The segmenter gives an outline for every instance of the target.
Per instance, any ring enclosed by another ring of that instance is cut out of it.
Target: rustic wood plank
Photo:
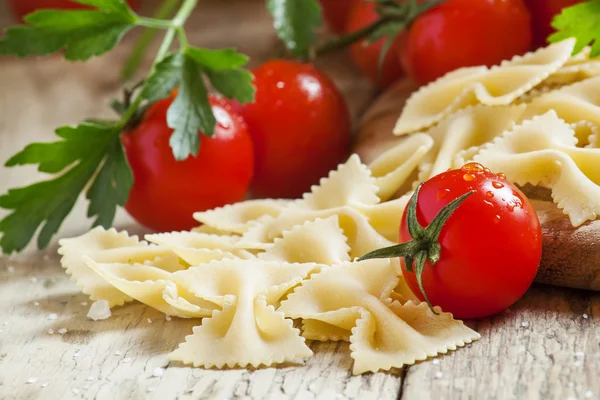
[[[429,362],[416,365],[409,369],[402,390],[401,399],[600,399],[600,382],[598,378],[600,370],[600,293],[538,285],[531,289],[524,298],[507,312],[492,318],[483,319],[469,324],[482,335],[482,340],[449,356],[441,357],[439,365]]]

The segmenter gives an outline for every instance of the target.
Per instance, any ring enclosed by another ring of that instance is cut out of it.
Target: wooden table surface
[[[168,321],[158,312],[139,303],[116,308],[110,320],[94,322],[87,319],[88,301],[62,271],[54,242],[44,253],[31,248],[19,255],[0,257],[0,399],[224,399],[228,398],[311,399],[600,399],[600,294],[535,285],[520,302],[501,315],[467,323],[483,335],[480,341],[438,359],[391,372],[353,376],[350,371],[352,363],[346,343],[311,343],[315,355],[303,365],[251,370],[241,369],[223,371],[196,369],[168,362],[166,356],[199,321],[174,319]],[[105,104],[119,91],[118,70],[131,44],[129,39],[112,54],[85,64],[68,64],[55,57],[43,60],[18,60],[0,57],[0,158],[2,162],[28,142],[51,140],[53,128],[90,116],[103,117],[111,115]],[[207,0],[200,5],[191,22],[193,44],[215,47],[237,46],[258,61],[272,54],[275,42],[261,1],[226,0],[211,2]],[[325,59],[320,66],[332,74],[346,95],[356,118],[369,103],[374,91],[343,56]],[[32,181],[40,175],[32,168],[0,169],[0,192]],[[90,226],[84,217],[85,203],[80,201],[62,228],[59,236],[82,233]],[[144,232],[121,211],[115,225],[134,232]],[[213,22],[230,20],[233,10],[240,33],[235,33],[224,24]],[[0,26],[7,26],[9,19],[4,3],[0,3]],[[155,368],[165,368],[163,376],[154,376]]]

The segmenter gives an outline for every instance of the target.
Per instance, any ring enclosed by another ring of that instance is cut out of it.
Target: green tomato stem
[[[313,52],[314,57],[341,50],[358,41],[368,37],[380,27],[390,21],[386,18],[381,18],[366,26],[361,29],[342,36],[336,37],[324,42],[316,47]]]

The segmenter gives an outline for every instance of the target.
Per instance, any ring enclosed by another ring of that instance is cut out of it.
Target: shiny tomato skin
[[[42,9],[81,9],[86,8],[86,6],[75,2],[71,0],[8,0],[8,3],[12,11],[16,18],[22,21],[24,16],[37,10]],[[125,0],[133,10],[138,10],[141,0]]]
[[[361,0],[319,0],[321,4],[323,16],[328,26],[332,32],[339,34],[343,33],[351,8],[356,1],[363,1]]]
[[[215,129],[215,135],[211,138],[201,134],[201,143],[198,157],[190,156],[182,161],[175,160],[169,142],[172,131],[166,124],[166,112],[173,99],[169,98],[157,102],[147,111],[143,120],[132,130],[121,135],[127,159],[133,172],[134,184],[130,192],[125,208],[132,217],[141,224],[153,230],[161,232],[187,230],[199,224],[192,218],[193,212],[206,210],[243,200],[252,177],[253,169],[253,151],[251,139],[241,118],[233,112],[226,100],[209,96],[213,110],[219,122]]]
[[[386,39],[382,38],[369,45],[363,40],[358,41],[350,46],[350,55],[355,65],[374,83],[381,88],[385,88],[404,76],[404,72],[397,55],[402,50],[401,46],[403,42],[402,37],[406,33],[402,32],[394,41],[387,53],[380,74],[379,67],[379,57]],[[345,32],[350,33],[361,29],[379,19],[379,16],[375,10],[376,3],[360,0],[355,2],[348,16]]]
[[[532,22],[533,36],[533,44],[535,48],[542,47],[547,45],[546,38],[555,31],[551,24],[551,22],[554,16],[561,13],[562,9],[584,1],[586,0],[546,0],[542,1],[538,0],[524,0],[530,12]]]
[[[463,67],[482,65],[492,66],[530,50],[532,41],[530,15],[522,0],[448,0],[418,16],[410,28],[402,50],[398,55],[408,75],[419,84],[425,84],[438,78],[453,70]]]
[[[348,156],[351,138],[351,123],[348,109],[343,97],[332,81],[325,75],[319,72],[313,65],[286,60],[271,60],[261,65],[253,71],[256,89],[255,102],[242,105],[242,116],[246,122],[254,143],[255,157],[255,173],[252,185],[252,194],[257,197],[278,198],[294,198],[299,197],[325,176]]]
[[[433,177],[421,187],[417,203],[417,219],[422,226],[426,226],[445,205],[471,190],[477,191],[466,199],[448,220],[442,229],[439,239],[441,250],[439,261],[432,267],[427,260],[422,276],[424,288],[432,304],[440,306],[443,311],[453,313],[456,318],[477,318],[492,315],[505,309],[521,298],[533,281],[540,262],[542,247],[542,233],[537,215],[531,203],[522,192],[504,178],[489,172],[471,172],[458,169],[446,172]],[[408,272],[402,259],[403,274],[414,294],[423,301],[414,273]],[[400,242],[411,240],[404,214],[400,229]]]

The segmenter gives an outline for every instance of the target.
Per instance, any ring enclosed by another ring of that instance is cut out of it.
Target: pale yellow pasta
[[[193,317],[203,317],[211,315],[212,311],[218,308],[216,304],[196,298],[190,293],[176,286],[172,281],[170,273],[146,264],[102,263],[98,263],[88,257],[83,257],[86,264],[109,283],[127,295],[168,315],[188,318]]]
[[[196,296],[205,300],[223,303],[222,311],[215,311],[210,319],[205,319],[201,326],[195,327],[193,333],[174,352],[169,355],[170,359],[197,366],[222,368],[222,367],[270,365],[303,359],[312,355],[298,329],[293,328],[292,321],[284,318],[284,314],[275,310],[272,305],[280,299],[289,289],[298,284],[314,270],[320,268],[315,264],[292,264],[259,260],[220,260],[175,273],[175,281],[184,283]]]
[[[554,111],[550,111],[545,114],[524,122],[483,148],[474,159],[494,170],[503,171],[509,180],[521,185],[528,183],[551,188],[553,200],[564,213],[568,215],[573,226],[578,226],[589,220],[594,220],[600,213],[600,164],[600,149],[576,147],[577,140],[575,133],[567,123],[560,119]]]
[[[241,236],[227,236],[184,231],[178,232],[145,235],[145,239],[150,242],[158,244],[168,248],[175,254],[190,265],[195,265],[225,258],[244,258],[242,259],[254,258],[254,255],[242,249],[237,248],[236,244],[239,240]]]
[[[582,120],[577,122],[570,124],[570,128],[574,131],[575,136],[577,139],[577,147],[597,147],[597,139],[599,131],[599,126],[590,121]]]
[[[423,134],[415,134],[404,138],[399,139],[398,144],[382,154],[369,165],[369,169],[376,178],[376,184],[379,188],[378,195],[381,201],[387,201],[405,184],[423,158],[430,150],[434,144],[432,139],[429,135]]]
[[[264,252],[259,254],[258,258],[262,260],[298,263],[308,263],[313,262],[326,265],[330,265],[339,263],[350,260],[349,252],[350,248],[347,243],[347,239],[340,227],[337,214],[324,219],[317,219],[294,227],[290,230],[283,232],[283,236],[274,240],[273,245]]]
[[[515,56],[512,60],[504,61],[500,65],[489,68],[484,66],[464,68],[452,72],[432,83],[421,88],[408,99],[394,129],[394,134],[398,135],[418,131],[436,124],[449,114],[470,105],[481,103],[487,105],[505,105],[509,104],[556,72],[570,57],[575,43],[575,39],[567,39],[523,56]]]
[[[350,341],[351,356],[354,360],[353,373],[358,374],[370,371],[388,370],[394,367],[401,367],[456,348],[479,338],[478,334],[467,327],[460,321],[454,320],[450,314],[442,313],[435,317],[426,304],[417,305],[409,301],[403,305],[389,302],[389,296],[399,280],[398,265],[387,259],[376,259],[360,262],[346,263],[322,270],[306,281],[282,302],[280,309],[287,317],[321,321],[325,324],[310,323],[307,330],[312,337],[327,336],[327,326],[332,325],[342,329],[334,333],[342,339],[344,330],[351,330]]]
[[[79,237],[60,239],[58,253],[62,255],[61,263],[66,272],[82,291],[85,294],[89,295],[91,300],[107,300],[110,307],[123,304],[133,299],[129,296],[120,291],[91,269],[84,261],[85,256],[89,257],[97,262],[139,263],[150,261],[154,262],[158,261],[161,268],[171,267],[176,270],[184,268],[166,247],[158,246],[150,246],[145,242],[140,242],[137,236],[129,236],[126,231],[118,233],[115,229],[106,230],[101,227],[97,227]]]
[[[561,85],[573,83],[579,81],[595,76],[600,75],[600,57],[590,58],[591,49],[589,46],[584,48],[581,52],[572,57],[558,70],[547,79],[544,83],[547,84],[556,84]]]
[[[278,200],[266,199],[264,200],[249,200],[207,211],[194,213],[194,219],[210,227],[208,233],[221,232],[240,234],[244,233],[248,228],[249,222],[254,221],[260,217],[267,215],[270,216],[276,216],[284,209],[294,202],[290,200]]]
[[[405,209],[412,195],[412,191],[396,199],[374,205],[353,205],[353,207],[366,217],[368,224],[380,235],[392,242],[398,243],[399,237],[399,225]]]

